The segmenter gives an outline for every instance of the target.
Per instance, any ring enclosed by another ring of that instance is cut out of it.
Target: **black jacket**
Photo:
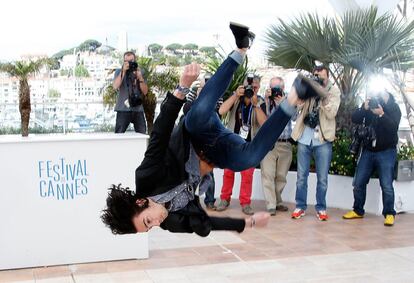
[[[188,179],[188,175],[185,170],[185,164],[189,158],[190,142],[189,136],[184,126],[184,119],[174,128],[175,122],[178,116],[180,110],[185,101],[177,98],[170,93],[168,93],[166,98],[161,105],[161,111],[155,122],[144,158],[141,164],[135,171],[136,193],[138,197],[148,197],[164,193],[172,189]],[[186,207],[178,211],[170,212],[168,216],[161,225],[161,228],[174,232],[185,232],[190,233],[194,232],[201,236],[207,236],[211,230],[234,230],[240,232],[244,230],[246,220],[227,218],[209,217],[200,205],[199,198],[195,197]]]
[[[363,146],[369,150],[375,152],[381,151],[392,148],[395,148],[398,142],[398,130],[401,117],[401,113],[400,109],[393,96],[391,94],[387,103],[382,103],[381,105],[384,111],[384,115],[380,117],[374,114],[373,114],[371,110],[365,110],[364,105],[363,105],[352,114],[352,122],[358,124],[362,124],[365,117],[365,126],[371,126],[374,128],[376,136],[376,144],[373,148],[371,144]]]

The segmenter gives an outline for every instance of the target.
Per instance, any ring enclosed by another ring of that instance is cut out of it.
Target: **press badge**
[[[244,139],[246,140],[248,136],[249,132],[249,127],[244,125],[240,128],[240,131],[239,136]]]
[[[319,138],[319,125],[315,127],[314,132],[314,138],[317,139]]]

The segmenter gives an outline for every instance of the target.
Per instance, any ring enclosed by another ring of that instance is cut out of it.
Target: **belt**
[[[289,140],[287,139],[278,139],[278,142],[289,142]]]

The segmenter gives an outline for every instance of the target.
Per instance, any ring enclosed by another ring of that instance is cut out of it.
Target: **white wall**
[[[105,205],[108,187],[113,183],[135,188],[134,181],[135,169],[142,159],[146,145],[146,136],[136,134],[126,135],[104,134],[106,135],[88,135],[46,136],[25,138],[17,137],[0,137],[0,178],[1,182],[0,193],[0,270],[5,269],[123,259],[148,257],[148,237],[146,233],[140,235],[114,236],[104,225],[100,219],[100,214]],[[57,194],[57,185],[68,184],[70,193],[73,187],[73,194]],[[62,157],[65,165],[64,173],[62,177]]]
[[[328,208],[352,209],[353,201],[353,196],[352,177],[329,175],[328,183],[327,200],[326,200]],[[394,182],[395,196],[395,207],[397,212],[405,211],[406,212],[414,212],[414,182]],[[371,179],[367,187],[367,198],[365,206],[365,212],[380,215],[382,211],[382,197],[378,179]],[[296,181],[296,172],[288,172],[287,184],[283,192],[282,197],[285,202],[295,203]],[[256,169],[254,173],[252,199],[264,200],[260,170]],[[316,201],[315,197],[316,193],[316,173],[310,173],[308,181],[308,205],[315,205]],[[223,174],[223,170],[215,168],[214,172],[216,184],[215,193],[216,198],[219,198],[222,185]],[[237,172],[233,189],[232,201],[238,201],[240,186],[240,174]]]

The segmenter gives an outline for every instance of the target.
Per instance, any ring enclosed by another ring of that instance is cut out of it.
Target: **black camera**
[[[350,153],[354,155],[358,154],[359,151],[361,146],[367,146],[371,145],[371,146],[375,147],[376,141],[376,134],[374,128],[370,126],[360,125],[356,125],[358,126],[354,127],[353,134],[353,138],[349,148]]]
[[[371,98],[370,99],[368,104],[369,108],[370,109],[374,109],[379,108],[379,105],[382,105],[382,99],[379,97],[373,97]]]
[[[140,90],[139,82],[135,83],[137,78],[134,74],[134,72],[138,70],[138,64],[134,61],[129,61],[129,67],[127,71],[126,72],[126,82],[128,90],[128,95],[129,93],[128,99],[129,107],[135,107],[141,105],[142,103],[141,88]]]
[[[314,81],[318,83],[319,85],[323,86],[324,80],[317,75],[311,75],[310,78]]]
[[[313,129],[319,124],[319,111],[316,109],[307,114],[304,119],[304,124],[308,126]]]
[[[137,71],[138,67],[138,64],[137,63],[133,61],[129,61],[129,67],[128,71],[135,72],[133,71]]]
[[[271,93],[270,98],[273,99],[276,97],[282,97],[284,94],[282,88],[278,87],[280,86],[276,86],[272,88],[271,89]]]
[[[254,76],[253,74],[248,74],[247,79],[247,84],[248,85],[244,86],[244,96],[247,96],[245,97],[250,98],[254,96],[254,92],[252,84],[253,84]]]

